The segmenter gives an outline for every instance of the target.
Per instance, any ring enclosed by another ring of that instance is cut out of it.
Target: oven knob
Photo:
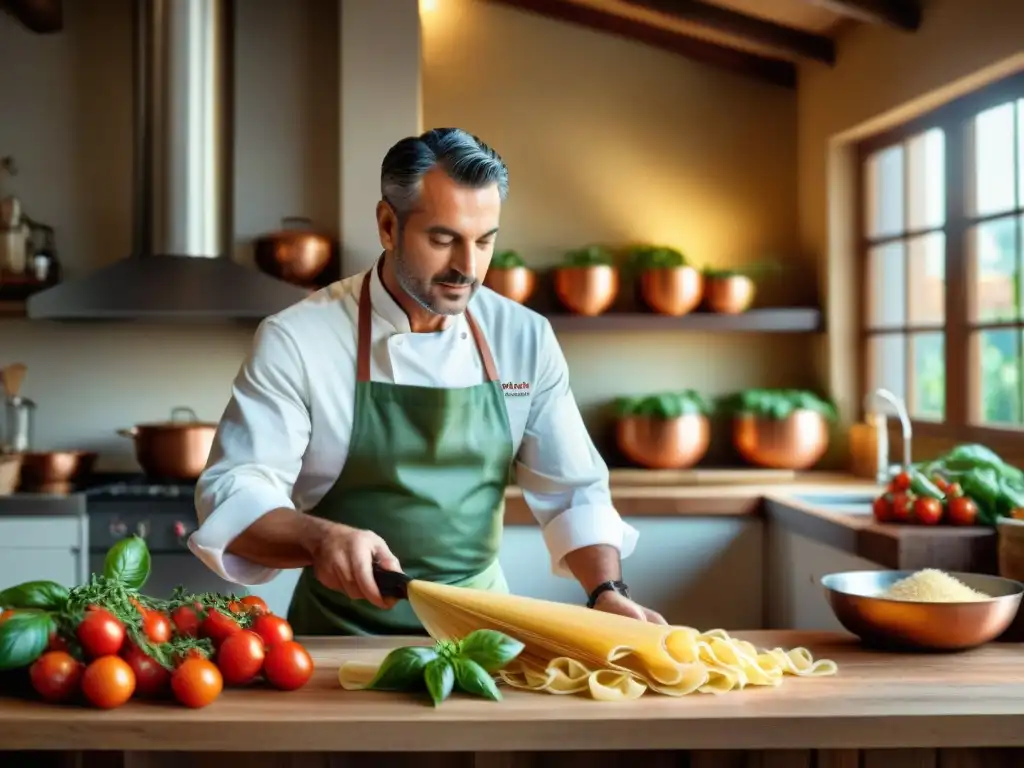
[[[173,531],[175,536],[180,539],[185,537],[188,532],[186,525],[180,521],[176,521],[173,527]]]
[[[147,537],[149,530],[149,525],[146,521],[142,521],[136,524],[136,533],[139,537],[144,539]]]
[[[109,529],[111,535],[118,538],[123,537],[127,534],[128,528],[127,524],[122,521],[115,521],[110,524]]]

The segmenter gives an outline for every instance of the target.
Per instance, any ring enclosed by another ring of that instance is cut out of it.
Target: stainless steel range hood
[[[130,256],[83,278],[72,279],[31,297],[26,306],[32,319],[194,321],[261,319],[307,297],[308,291],[232,261],[233,94],[233,8],[230,0],[135,0],[135,172],[133,249]]]

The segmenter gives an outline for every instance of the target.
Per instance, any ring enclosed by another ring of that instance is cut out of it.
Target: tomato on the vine
[[[971,526],[976,524],[976,519],[979,512],[977,505],[971,498],[964,496],[957,496],[948,499],[947,506],[947,511],[949,522],[954,525],[967,526]]]
[[[199,628],[199,637],[209,638],[217,648],[230,636],[243,630],[237,620],[211,607]]]
[[[136,692],[142,696],[160,696],[168,691],[171,673],[155,659],[147,654],[133,643],[128,643],[121,655],[131,668],[136,680]]]
[[[313,662],[307,650],[300,643],[293,641],[286,641],[273,646],[268,649],[264,663],[264,674],[266,678],[274,687],[284,690],[294,690],[300,688],[308,682],[313,672]]]
[[[267,648],[282,643],[294,640],[294,635],[291,625],[283,618],[268,613],[257,617],[252,625],[252,630],[260,636]]]
[[[892,516],[892,503],[891,494],[886,493],[879,496],[874,500],[872,509],[874,518],[876,522],[883,523],[888,522]]]
[[[265,656],[265,648],[262,639],[255,633],[249,630],[243,630],[225,639],[218,650],[215,663],[222,673],[225,685],[242,685],[252,682],[262,669]]]
[[[180,606],[172,612],[171,617],[173,623],[179,635],[194,637],[198,635],[199,627],[201,622],[199,610],[200,606],[197,603],[196,606]]]
[[[270,613],[269,607],[263,598],[256,595],[248,595],[241,598],[239,602],[245,610],[251,613],[258,614]]]
[[[196,708],[205,707],[214,701],[220,694],[223,688],[223,678],[219,669],[211,662],[205,659],[191,658],[182,663],[173,673],[171,679],[171,686],[175,699],[187,707]]]
[[[136,683],[135,674],[127,662],[118,656],[108,655],[92,661],[85,670],[82,677],[82,691],[87,700],[96,707],[110,709],[120,706],[129,700],[135,691]]]
[[[911,485],[911,478],[909,473],[904,471],[896,475],[892,480],[890,484],[891,490],[899,492],[902,491],[904,492],[910,489]]]
[[[46,702],[57,703],[69,701],[79,692],[84,668],[82,664],[65,651],[49,651],[40,656],[30,667],[29,672],[32,687]]]
[[[924,525],[936,525],[942,520],[944,509],[941,501],[935,498],[919,497],[914,501],[912,511],[913,519],[917,522]]]
[[[891,504],[891,520],[895,522],[904,523],[910,520],[915,497],[911,494],[901,491],[893,494]]]
[[[94,658],[118,654],[125,640],[125,627],[115,616],[105,609],[101,608],[87,611],[76,631],[76,635],[87,656]]]
[[[174,659],[175,666],[179,666],[189,659],[207,659],[207,656],[204,651],[197,647],[193,647],[186,650],[177,652]]]
[[[162,644],[170,641],[172,634],[172,627],[170,619],[163,613],[155,610],[145,610],[142,615],[143,617],[142,624],[143,630],[147,638],[153,643],[158,644]]]
[[[56,632],[52,632],[50,636],[47,648],[48,651],[68,651],[69,647],[66,639]]]

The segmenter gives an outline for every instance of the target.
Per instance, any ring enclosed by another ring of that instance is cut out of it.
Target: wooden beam
[[[589,6],[558,0],[487,0],[508,7],[629,39],[754,79],[791,89],[796,87],[796,67],[790,62],[741,51],[712,43],[654,25],[627,18]]]
[[[772,48],[795,57],[812,60],[831,65],[835,63],[835,44],[830,38],[779,24],[699,0],[624,0],[627,4],[711,30],[717,31],[750,43]]]
[[[913,32],[919,29],[921,22],[921,10],[917,0],[808,0],[809,2],[832,11],[835,13],[869,23],[886,25],[902,31]]]

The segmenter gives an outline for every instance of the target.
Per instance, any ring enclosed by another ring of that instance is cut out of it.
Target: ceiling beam
[[[834,65],[836,57],[835,44],[830,38],[769,21],[699,0],[624,0],[627,4],[707,29],[716,31],[747,42],[771,48],[795,57]]]
[[[628,39],[671,52],[705,64],[768,83],[792,89],[796,87],[796,67],[789,62],[738,50],[699,39],[654,25],[621,16],[589,6],[561,0],[487,0],[493,3]]]
[[[913,32],[919,29],[922,15],[919,3],[915,0],[809,0],[809,2],[838,14],[869,23],[885,25],[902,31]]]

